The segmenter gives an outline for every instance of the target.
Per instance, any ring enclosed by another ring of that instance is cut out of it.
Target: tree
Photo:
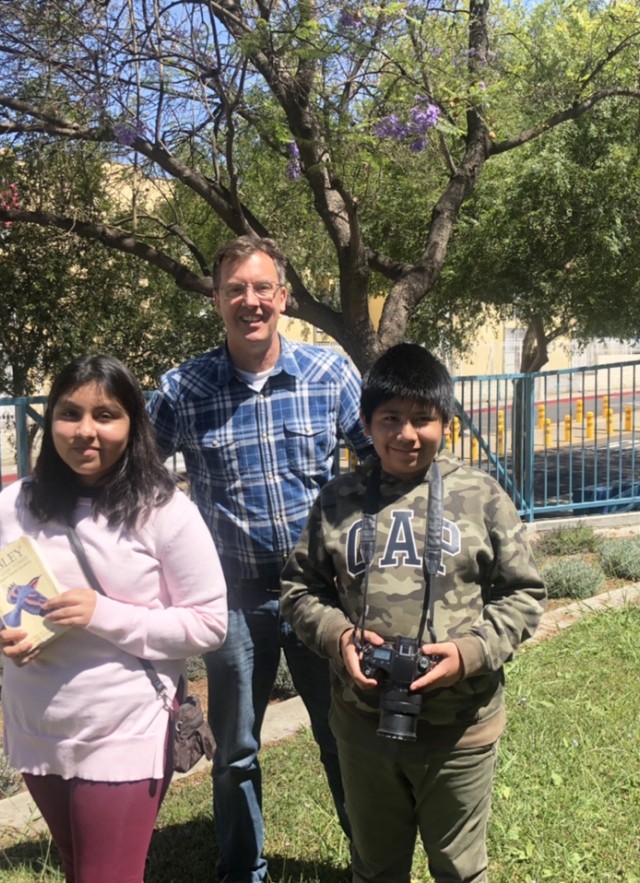
[[[486,163],[536,142],[561,125],[578,120],[606,101],[640,98],[635,60],[640,42],[640,14],[634,2],[604,0],[544,1],[532,9],[506,1],[490,10],[488,0],[427,0],[423,2],[334,0],[186,0],[161,7],[133,0],[98,3],[93,0],[27,0],[0,6],[0,136],[17,139],[34,134],[104,146],[139,175],[180,182],[234,233],[276,234],[292,259],[288,277],[294,299],[289,312],[332,334],[363,369],[386,347],[405,337],[408,320],[422,303],[445,328],[458,304],[442,302],[435,292],[457,218]],[[206,294],[211,290],[211,244],[201,244],[195,227],[156,218],[156,239],[138,225],[134,210],[126,223],[73,217],[24,204],[0,207],[0,221],[37,224],[67,231],[139,258],[170,275],[183,290]],[[378,330],[368,317],[368,299],[373,292],[387,295]],[[393,195],[396,184],[400,194],[412,191],[410,204]],[[397,229],[392,220],[404,205],[405,217]]]
[[[468,317],[488,308],[504,318],[514,318],[526,328],[521,371],[537,371],[546,363],[549,343],[563,337],[583,344],[596,337],[609,336],[632,340],[640,334],[640,143],[640,107],[612,100],[570,126],[551,133],[542,146],[528,145],[522,152],[502,157],[487,169],[472,198],[462,210],[446,268],[437,287],[440,302],[465,304]],[[413,334],[429,334],[429,315],[415,317]]]
[[[40,393],[46,380],[72,358],[84,352],[109,351],[126,361],[145,385],[154,386],[161,370],[166,369],[168,359],[178,361],[212,344],[220,335],[220,324],[211,308],[194,296],[177,300],[174,282],[154,267],[142,264],[118,252],[108,252],[99,243],[70,236],[66,233],[7,221],[0,230],[0,392],[14,396]],[[53,144],[30,138],[22,143],[19,154],[6,150],[0,158],[0,179],[10,180],[3,200],[15,205],[26,199],[41,211],[53,212],[72,209],[87,218],[97,218],[112,207],[105,192],[109,185],[104,173],[104,161],[93,145]]]

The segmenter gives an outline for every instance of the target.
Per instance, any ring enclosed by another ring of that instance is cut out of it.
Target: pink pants
[[[118,783],[89,781],[77,778],[66,780],[57,775],[44,776],[23,774],[28,789],[47,823],[60,854],[67,883],[142,883],[146,858],[159,808],[171,780],[172,766],[167,761],[164,780],[150,779]]]

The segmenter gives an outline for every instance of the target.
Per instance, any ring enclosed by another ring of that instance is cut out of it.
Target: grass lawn
[[[501,742],[489,841],[491,883],[606,883],[640,883],[640,717],[638,713],[640,664],[640,608],[596,614],[549,640],[525,650],[508,669],[508,729]],[[307,731],[263,750],[267,851],[273,883],[348,883],[348,851],[335,818],[314,743]],[[147,883],[205,883],[214,880],[215,847],[211,815],[211,788],[208,776],[193,777],[173,785],[161,814],[150,857]],[[47,837],[15,844],[4,843],[0,856],[0,882],[15,883],[63,880],[51,856]],[[420,849],[416,851],[414,879],[421,882],[430,880]]]

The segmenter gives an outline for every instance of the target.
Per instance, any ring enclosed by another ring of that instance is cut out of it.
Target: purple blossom
[[[405,123],[395,114],[391,114],[383,118],[373,125],[373,132],[380,138],[386,138],[398,141],[403,141],[412,138],[409,148],[412,152],[421,152],[427,145],[426,132],[437,125],[440,115],[439,108],[425,97],[416,97],[416,103],[409,111],[410,122]]]
[[[411,108],[410,112],[412,133],[423,135],[431,128],[438,124],[440,113],[439,108],[435,105],[420,99],[420,104]]]
[[[0,192],[0,206],[5,209],[17,209],[19,206],[19,196],[20,196],[18,187],[16,183],[11,183],[5,192]]]
[[[133,146],[137,137],[143,138],[146,132],[146,127],[139,119],[133,125],[121,123],[114,125],[113,129],[115,138],[118,143],[125,146]]]
[[[6,191],[0,193],[0,207],[9,210],[14,210],[19,208],[20,196],[19,190],[16,183],[11,183]],[[2,228],[9,229],[13,226],[13,221],[7,221],[2,223]]]
[[[361,16],[361,13],[357,12],[354,14],[346,8],[341,11],[338,21],[339,26],[345,28],[354,28],[356,29],[362,27],[363,23]]]
[[[380,138],[389,138],[398,141],[403,140],[409,133],[409,129],[407,125],[400,120],[396,114],[391,114],[377,122],[373,127],[374,133]]]
[[[287,148],[290,158],[287,167],[287,175],[293,180],[298,179],[301,174],[300,153],[299,148],[296,142],[293,141],[288,143]]]

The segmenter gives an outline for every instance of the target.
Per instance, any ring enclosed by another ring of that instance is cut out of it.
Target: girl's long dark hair
[[[79,357],[61,370],[52,384],[44,417],[44,429],[41,450],[36,462],[32,479],[27,486],[29,510],[41,521],[57,520],[69,524],[83,487],[76,474],[59,456],[53,443],[52,420],[54,407],[61,396],[70,393],[87,384],[96,383],[108,397],[118,400],[129,416],[130,424],[128,444],[122,457],[97,490],[93,503],[95,513],[103,515],[111,527],[122,526],[131,528],[148,517],[153,509],[167,503],[175,491],[174,481],[160,459],[153,428],[146,412],[144,396],[135,377],[123,363],[108,354]]]

